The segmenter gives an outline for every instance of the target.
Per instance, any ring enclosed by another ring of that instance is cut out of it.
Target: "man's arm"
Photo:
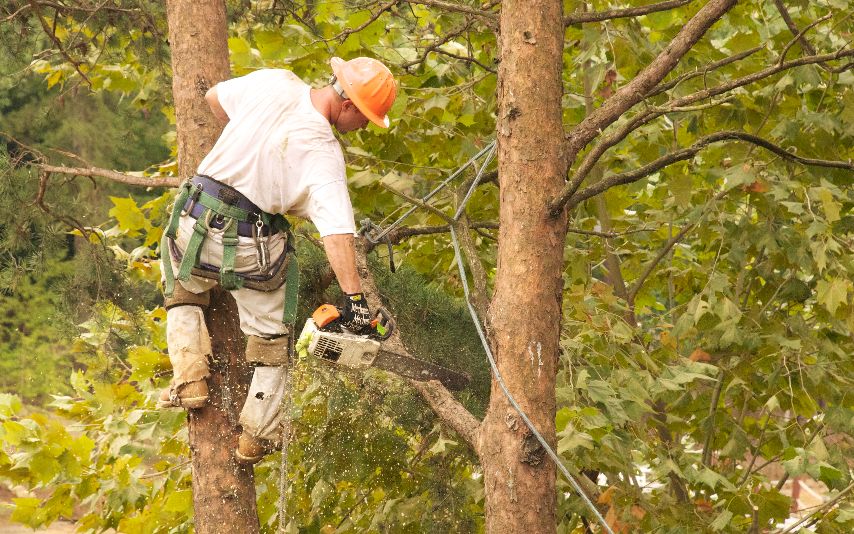
[[[205,99],[215,117],[224,123],[229,122],[229,117],[219,102],[216,85],[207,91],[205,95]]]
[[[356,267],[354,238],[353,234],[333,234],[322,237],[327,257],[338,281],[342,291],[347,294],[361,293],[361,284]]]

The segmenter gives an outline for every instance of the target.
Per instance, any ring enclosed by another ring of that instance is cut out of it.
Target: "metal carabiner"
[[[270,264],[269,249],[267,243],[268,237],[262,235],[264,224],[261,214],[257,214],[258,219],[257,219],[252,228],[252,236],[256,246],[256,260],[261,274],[266,274],[269,268]]]
[[[189,215],[192,211],[202,192],[203,188],[203,184],[195,184],[194,183],[195,187],[189,198],[190,202],[188,207],[186,209],[182,209],[181,214],[183,216]]]

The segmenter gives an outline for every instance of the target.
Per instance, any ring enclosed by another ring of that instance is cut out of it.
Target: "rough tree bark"
[[[555,388],[561,318],[563,252],[567,228],[565,215],[550,219],[547,204],[563,186],[566,166],[562,151],[564,135],[561,118],[563,27],[555,22],[563,19],[561,0],[507,0],[502,3],[500,22],[500,66],[498,76],[498,172],[501,177],[500,220],[497,275],[489,315],[489,324],[497,363],[510,391],[549,443],[555,445]],[[490,405],[480,431],[480,450],[486,493],[486,531],[491,533],[528,532],[547,533],[556,531],[555,467],[493,380]]]
[[[246,370],[242,358],[243,344],[234,301],[227,292],[214,289],[210,308],[206,312],[206,323],[212,338],[214,361],[210,380],[211,401],[207,407],[189,414],[189,436],[192,461],[195,530],[201,534],[250,534],[259,532],[253,470],[240,468],[233,460],[232,453],[237,443],[236,415],[240,407],[237,403],[246,393]],[[173,77],[173,95],[177,123],[179,172],[181,177],[192,176],[200,161],[212,147],[221,131],[221,126],[211,113],[203,97],[210,86],[230,76],[227,43],[227,25],[225,5],[222,0],[167,0],[167,10]],[[233,395],[222,395],[231,390]]]

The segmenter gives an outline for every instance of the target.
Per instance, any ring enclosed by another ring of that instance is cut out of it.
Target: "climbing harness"
[[[182,184],[175,201],[161,245],[161,254],[170,254],[179,266],[177,276],[170,261],[163,262],[165,284],[164,293],[168,298],[173,294],[175,280],[188,281],[191,275],[218,280],[223,289],[234,290],[246,287],[262,291],[272,291],[286,284],[284,313],[282,322],[291,326],[295,323],[298,294],[299,273],[290,225],[283,215],[266,213],[236,190],[207,176],[196,175]],[[254,241],[259,274],[234,272],[239,237],[249,237]],[[222,261],[219,267],[200,262],[202,245],[209,233],[221,234],[223,248]],[[181,216],[188,216],[194,219],[193,232],[185,249],[182,253],[175,243]],[[285,233],[287,240],[284,253],[271,262],[268,238],[275,233]]]
[[[485,351],[494,376],[504,395],[574,489],[602,526],[604,530],[610,534],[615,534],[599,511],[584,492],[575,478],[570,473],[554,450],[546,441],[509,391],[498,368],[476,311],[472,303],[463,258],[454,224],[450,224],[450,233],[454,247],[455,255],[468,309]],[[494,158],[496,150],[496,142],[492,141],[429,193],[421,199],[421,205],[426,205],[427,201],[445,187],[455,178],[483,157],[483,161],[480,165],[475,178],[452,220],[458,222],[464,211],[466,204],[482,178],[485,170]],[[373,244],[379,243],[420,206],[413,206],[394,222],[384,229],[369,221],[363,222],[362,229],[363,235]]]

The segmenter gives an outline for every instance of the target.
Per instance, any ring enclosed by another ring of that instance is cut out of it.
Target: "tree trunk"
[[[214,359],[209,380],[211,398],[207,408],[191,411],[189,419],[189,436],[192,458],[195,531],[201,534],[250,534],[259,532],[253,470],[241,468],[233,461],[232,455],[237,443],[236,416],[247,389],[246,370],[243,358],[243,341],[234,300],[227,292],[217,289],[212,291],[211,305],[206,314],[206,322],[211,336]],[[173,92],[177,125],[179,173],[184,178],[192,175],[203,158],[213,146],[222,128],[210,111],[203,97],[208,88],[230,76],[227,42],[227,24],[225,6],[223,0],[167,0],[167,15],[172,56]],[[233,395],[223,395],[231,390]]]
[[[550,444],[555,445],[555,391],[561,317],[563,254],[566,232],[566,215],[550,219],[546,205],[564,185],[566,164],[562,152],[563,131],[561,111],[563,27],[555,21],[563,20],[561,0],[505,0],[502,4],[500,23],[501,61],[499,70],[497,127],[499,174],[501,178],[500,227],[495,293],[490,307],[489,324],[498,367],[511,393]],[[481,456],[486,492],[486,529],[488,533],[521,532],[547,533],[556,531],[555,467],[493,380],[490,405],[481,429]]]

